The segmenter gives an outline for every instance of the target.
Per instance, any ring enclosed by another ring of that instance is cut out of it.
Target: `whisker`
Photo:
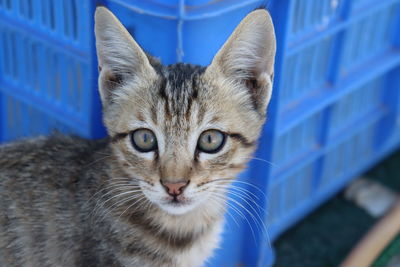
[[[247,159],[256,160],[267,163],[274,167],[278,167],[278,165],[274,163],[261,158],[253,157],[239,157],[242,159]]]
[[[118,201],[110,206],[111,207],[105,207],[106,212],[99,218],[100,219],[95,222],[97,223],[105,219],[107,216],[109,214],[116,208],[121,205],[127,202],[138,199],[138,198],[142,196],[139,196],[135,195],[130,197],[122,199],[123,200]]]
[[[245,198],[238,194],[235,194],[235,196],[236,196],[243,200],[250,208],[255,214],[257,217],[260,224],[260,229],[262,225],[263,226],[261,230],[267,231],[267,229],[265,225],[264,221],[259,213],[260,212],[266,212],[264,208],[262,207],[257,203],[253,200],[250,200],[252,203],[251,203],[245,199]],[[252,204],[253,203],[254,203],[259,210],[260,211],[256,211]]]
[[[237,208],[232,204],[228,202],[226,202],[227,205],[238,214],[239,214],[239,216],[246,221],[249,226],[252,233],[253,238],[256,243],[256,240],[255,233],[251,224],[247,217]],[[215,194],[214,197],[218,197],[224,201],[225,201],[225,198],[220,196],[221,195]],[[212,193],[214,193],[213,191]]]
[[[141,191],[141,188],[139,187],[127,185],[119,184],[121,185],[115,185],[104,188],[93,195],[92,197],[96,197],[96,195],[97,195],[105,191],[106,191],[105,193],[101,195],[98,199],[100,200],[105,198],[106,196],[115,194],[116,193],[120,191],[124,191],[129,190],[129,191],[133,190],[137,190],[137,192]]]
[[[266,197],[265,193],[258,187],[255,185],[248,182],[241,181],[234,178],[219,178],[217,179],[211,180],[207,182],[202,185],[203,186],[207,184],[211,184],[215,183],[222,182],[226,181],[231,182],[234,184],[236,183],[243,184],[247,185],[255,189],[261,193],[264,197]]]
[[[232,184],[228,187],[230,187],[232,189],[243,192],[244,193],[246,193],[250,195],[256,199],[259,200],[259,197],[249,190]]]
[[[230,184],[232,185],[230,185],[224,186],[226,185],[220,185],[216,184],[218,185],[213,185],[209,188],[215,188],[213,187],[220,188],[226,188],[228,190],[233,190],[238,191],[244,194],[248,197],[252,199],[253,199],[253,197],[258,200],[259,200],[259,197],[253,193],[251,191],[241,187]]]
[[[262,219],[258,212],[250,205],[249,205],[251,209],[253,212],[252,212],[247,208],[239,202],[232,198],[228,197],[229,201],[233,201],[234,202],[242,208],[249,214],[253,221],[256,225],[259,230],[263,233],[263,235],[267,232],[267,228],[266,228],[265,224]],[[253,214],[254,211],[255,215]],[[256,239],[255,242],[257,243]]]
[[[204,184],[200,185],[202,186],[215,183],[220,182],[232,182],[236,179],[234,178],[220,178],[212,180],[202,183]]]
[[[126,191],[119,194],[117,194],[111,197],[104,201],[101,200],[104,199],[105,195],[103,195],[100,197],[99,197],[97,202],[94,208],[93,207],[93,211],[97,211],[100,207],[106,207],[106,203],[114,199],[123,195],[130,194],[134,194],[142,191],[140,190],[130,190],[128,191],[124,190],[120,190],[122,191]],[[116,204],[114,203],[111,207]],[[115,190],[113,191],[119,191],[117,190],[113,189]],[[118,202],[119,201],[115,202],[118,203]],[[125,189],[124,187],[123,189]]]
[[[97,191],[86,201],[84,205],[88,205],[90,202],[92,200],[99,194],[106,190],[117,187],[126,188],[141,188],[138,186],[126,183],[115,183],[113,184],[106,186],[108,187],[103,187]],[[115,190],[113,189],[114,190],[109,190],[111,191]],[[103,197],[102,195],[101,199]]]
[[[241,199],[246,202],[249,206],[253,206],[247,201],[250,201],[256,205],[258,209],[265,212],[265,209],[262,207],[252,198],[242,195],[238,192],[227,191],[227,194],[231,194]],[[216,188],[216,190],[221,190],[221,188]]]
[[[263,197],[266,197],[265,193],[260,188],[255,185],[251,183],[238,180],[235,180],[234,183],[237,183],[247,185],[255,189],[263,195]]]
[[[127,207],[119,216],[120,219],[124,213],[133,206],[140,201],[145,200],[146,198],[144,195],[138,199],[132,204]]]
[[[207,189],[213,191],[219,191],[224,193],[229,194],[235,195],[238,194],[245,198],[249,200],[254,201],[254,200],[250,195],[246,194],[243,192],[239,191],[235,191],[231,188],[223,186],[222,186],[215,185]]]
[[[148,199],[147,201],[142,201],[144,202],[140,204],[137,208],[137,210],[139,210],[143,208],[143,210],[147,210],[149,207],[150,209],[151,203]]]
[[[113,157],[111,156],[104,156],[106,157],[99,158],[86,165],[85,166],[85,167],[89,167],[94,164],[108,158]]]
[[[104,153],[103,153],[100,151],[96,151],[95,154],[97,154],[107,156],[112,156],[112,154]]]
[[[227,195],[227,199],[232,202],[239,206],[249,214],[253,221],[256,225],[259,230],[261,231],[268,242],[270,245],[270,240],[269,240],[267,228],[263,220],[260,215],[249,202],[242,198],[241,199],[245,201],[251,210],[251,211],[239,202],[236,200],[228,196]],[[257,242],[255,238],[255,242]],[[254,211],[255,215],[253,213]],[[252,228],[251,225],[250,228]]]
[[[108,199],[101,204],[105,205],[108,202],[112,200],[113,199],[114,199],[123,195],[136,193],[138,192],[142,192],[142,190],[128,190],[130,191],[123,192],[119,194],[113,196]]]
[[[143,179],[135,177],[117,177],[117,178],[113,178],[113,180],[122,179],[127,179],[133,181],[139,181],[143,182],[147,184],[149,184],[149,182]]]
[[[238,228],[240,227],[239,224],[235,218],[230,212],[229,208],[226,212],[227,215],[230,216],[230,217],[235,223]],[[213,203],[220,206],[221,207],[223,207],[223,205],[219,202],[212,196],[211,195],[210,199]]]

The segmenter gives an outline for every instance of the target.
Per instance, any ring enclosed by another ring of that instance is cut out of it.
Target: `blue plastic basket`
[[[0,116],[0,141],[7,141],[24,136],[50,133],[54,129],[65,132],[78,134],[90,138],[100,137],[104,135],[99,108],[99,102],[96,89],[97,77],[93,38],[93,21],[94,3],[87,1],[66,0],[60,1],[48,0],[38,1],[19,0],[15,1],[5,0],[0,2],[0,99],[1,103]]]
[[[252,209],[240,197],[231,202],[230,214],[240,213],[235,218],[227,214],[223,243],[207,266],[268,266],[275,260],[270,242],[342,188],[345,184],[381,159],[400,145],[400,0],[228,0],[224,1],[198,0],[157,0],[147,1],[105,0],[100,2],[108,7],[116,14],[142,47],[168,64],[180,61],[206,65],[243,17],[254,8],[264,5],[270,10],[275,24],[278,44],[275,71],[275,80],[273,100],[269,108],[269,120],[264,130],[256,156],[259,160],[252,161],[249,168],[241,177],[241,181],[252,183],[263,192],[251,186],[247,188],[259,198],[257,211],[269,229],[269,241],[262,233],[262,229],[243,208]],[[54,129],[94,138],[104,135],[97,92],[97,66],[94,52],[93,19],[95,1],[59,0],[0,0],[0,141],[7,141],[23,136],[47,133]]]
[[[398,147],[400,142],[399,127],[400,85],[399,81],[400,59],[400,1],[337,0],[293,1],[274,1],[271,10],[277,27],[278,49],[274,99],[269,111],[270,120],[265,129],[261,147],[257,155],[274,163],[276,166],[254,168],[254,176],[264,171],[266,179],[264,184],[268,197],[266,218],[272,240],[341,189],[344,185]],[[250,266],[261,266],[270,264],[273,260],[269,251],[269,257],[262,257],[263,251],[267,251],[269,247],[264,247],[248,261]],[[266,260],[260,263],[259,258]]]

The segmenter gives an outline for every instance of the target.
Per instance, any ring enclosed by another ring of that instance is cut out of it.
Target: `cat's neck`
[[[115,232],[123,233],[118,237],[123,247],[129,247],[132,242],[137,239],[138,234],[137,230],[140,229],[139,235],[144,237],[147,242],[153,242],[159,245],[159,249],[165,249],[175,251],[189,251],[196,247],[203,252],[212,248],[219,242],[219,235],[222,230],[224,208],[205,204],[196,208],[184,214],[178,215],[169,214],[155,205],[146,207],[146,210],[138,210],[132,213],[119,217],[114,217],[114,222],[111,218],[111,226]]]
[[[175,229],[179,232],[191,232],[200,233],[206,231],[212,227],[215,223],[217,221],[221,220],[225,211],[224,206],[224,202],[219,205],[212,205],[209,203],[202,203],[202,204],[190,211],[186,213],[179,215],[175,215],[169,214],[159,208],[158,214],[160,221],[166,228],[171,230]]]
[[[171,214],[163,210],[155,204],[143,205],[137,210],[131,213],[127,213],[124,217],[126,222],[130,224],[139,225],[146,228],[151,231],[153,230],[160,232],[164,231],[178,237],[179,235],[186,236],[186,235],[195,236],[200,235],[212,229],[216,222],[222,221],[225,210],[225,205],[222,201],[220,205],[212,205],[208,203],[203,203],[194,209],[183,214],[177,215]]]

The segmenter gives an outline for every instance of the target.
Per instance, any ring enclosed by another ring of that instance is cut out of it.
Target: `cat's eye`
[[[132,132],[131,135],[131,141],[134,148],[140,152],[149,152],[157,149],[157,140],[155,135],[151,130],[142,128],[144,129],[139,129]]]
[[[209,153],[216,153],[221,150],[225,143],[225,138],[226,138],[225,134],[218,130],[208,130],[203,132],[200,136],[198,140],[197,149],[202,152]]]

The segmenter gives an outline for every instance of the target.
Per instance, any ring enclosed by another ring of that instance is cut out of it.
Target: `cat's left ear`
[[[157,75],[154,69],[151,65],[147,56],[126,29],[114,15],[111,11],[104,7],[97,7],[95,14],[95,25],[96,47],[99,65],[99,90],[104,107],[113,102],[113,97],[121,86],[129,79],[136,79],[140,84],[140,80],[148,80],[153,75]]]
[[[238,85],[239,88],[247,90],[257,111],[264,114],[271,97],[273,76],[274,72],[274,63],[276,48],[276,42],[273,24],[270,15],[266,10],[258,9],[247,15],[241,22],[214,58],[207,71],[211,73],[217,73],[230,83]]]

